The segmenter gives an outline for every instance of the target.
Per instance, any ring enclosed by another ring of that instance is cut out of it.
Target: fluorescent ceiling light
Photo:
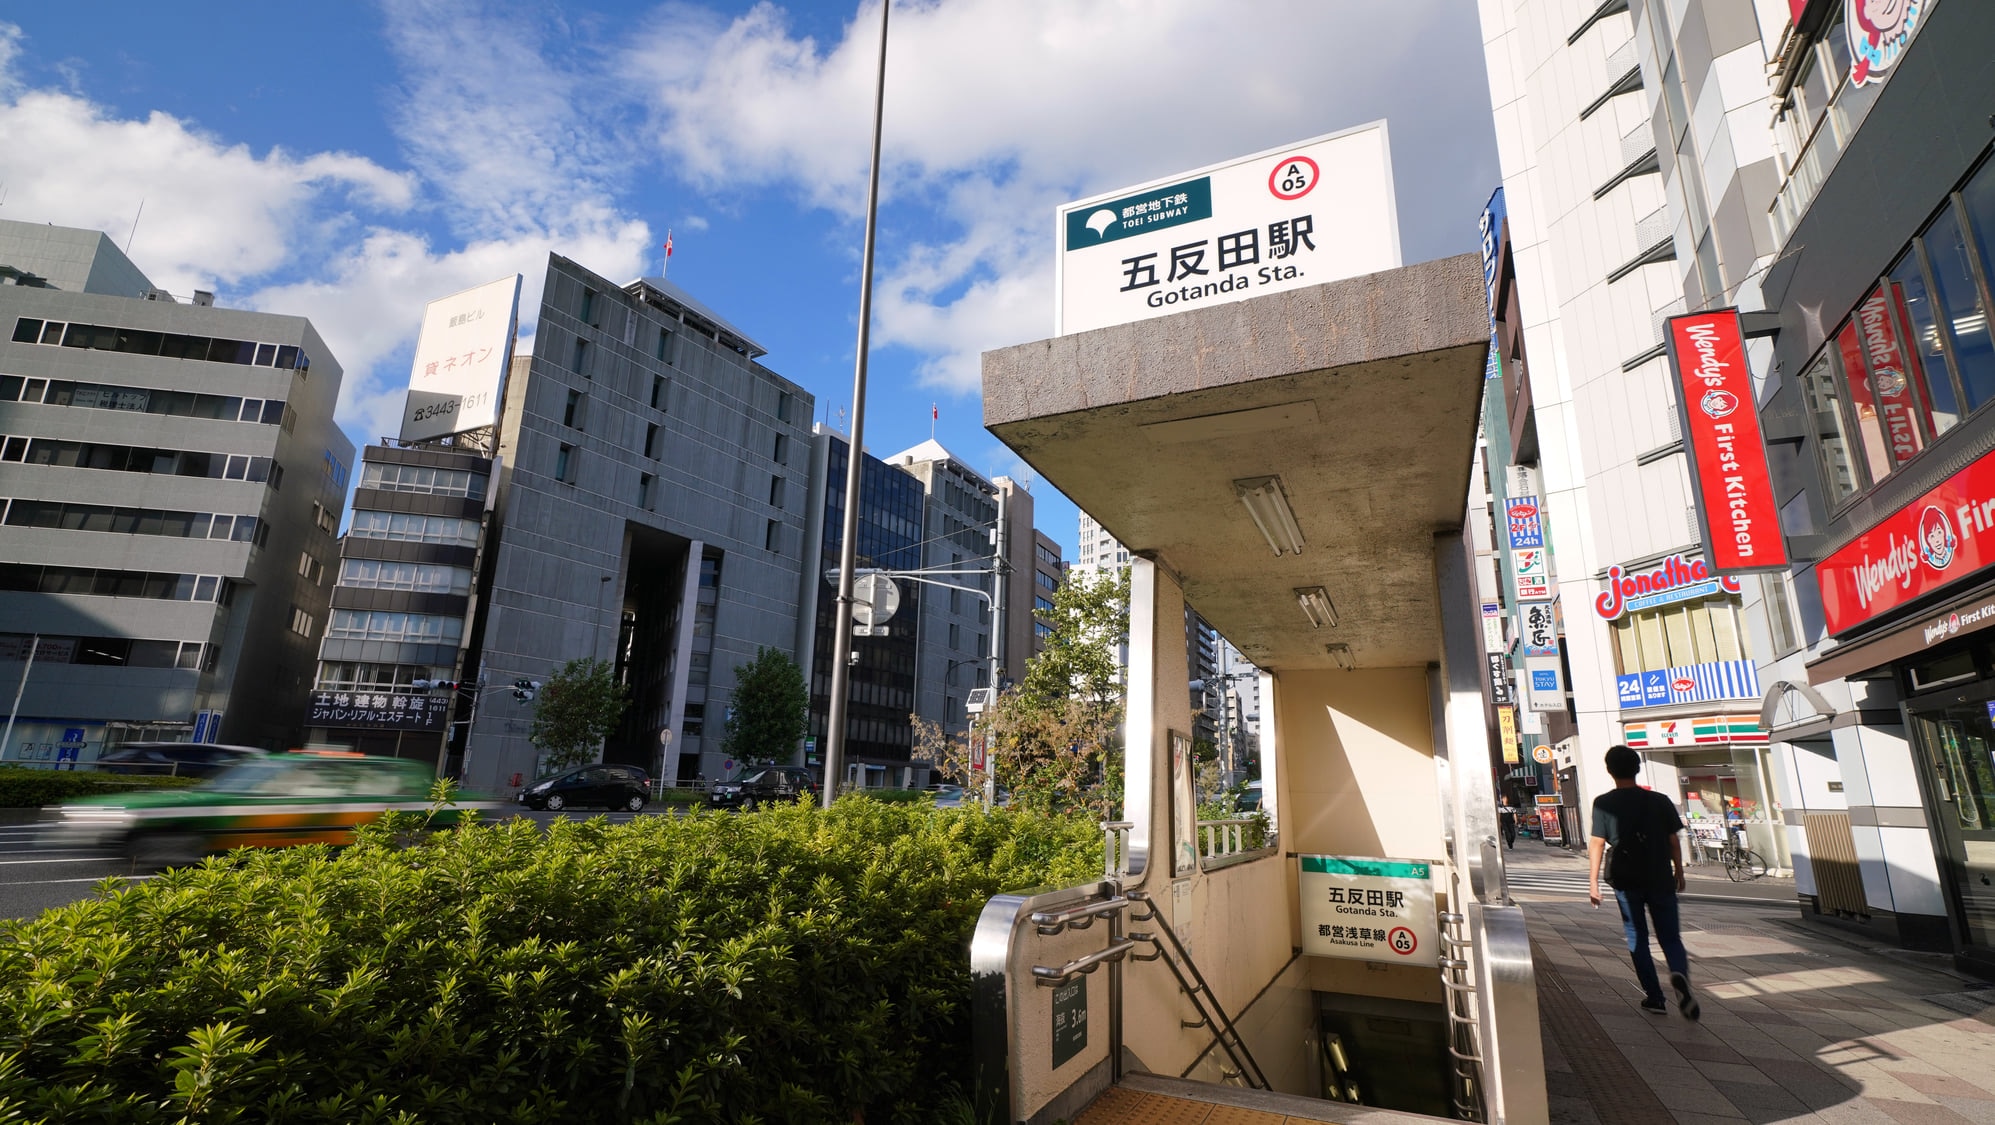
[[[1338,620],[1335,608],[1323,586],[1295,588],[1294,593],[1301,608],[1314,628],[1334,627]]]
[[[1331,655],[1340,668],[1347,671],[1355,669],[1355,658],[1349,645],[1345,643],[1332,643],[1325,646],[1326,652]]]
[[[1285,494],[1278,476],[1240,479],[1233,482],[1238,495],[1275,554],[1279,556],[1286,550],[1299,554],[1306,543]]]

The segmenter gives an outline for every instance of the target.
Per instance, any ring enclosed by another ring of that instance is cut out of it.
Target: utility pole
[[[834,648],[824,760],[823,806],[827,808],[834,802],[843,770],[850,672],[856,552],[864,456],[863,435],[881,151],[888,23],[892,0],[883,0],[866,221],[863,248],[851,432],[848,436],[848,461],[844,502],[838,590],[834,619]]]
[[[23,671],[19,681],[5,729],[5,733],[0,736],[0,759],[4,759],[11,744],[11,733],[14,728],[27,681],[39,646],[39,633],[32,636]]]
[[[1000,486],[997,496],[997,516],[993,536],[994,559],[991,570],[993,586],[991,597],[992,626],[991,673],[990,684],[993,703],[1001,688],[1007,644],[1006,600],[1005,595],[1009,572],[1008,559],[1008,516],[1006,491]],[[995,807],[995,765],[987,745],[985,753],[985,808]]]

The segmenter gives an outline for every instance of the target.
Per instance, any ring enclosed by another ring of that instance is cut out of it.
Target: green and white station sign
[[[1436,966],[1439,944],[1432,865],[1429,861],[1310,855],[1298,856],[1301,938],[1304,954],[1396,964]]]
[[[1057,211],[1056,335],[1063,335],[1398,267],[1401,261],[1386,123],[1381,121],[1065,205]]]

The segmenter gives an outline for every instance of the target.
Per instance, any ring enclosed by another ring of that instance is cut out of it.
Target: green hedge
[[[127,791],[140,788],[182,787],[198,783],[194,779],[160,776],[115,775],[83,771],[66,771],[0,766],[0,808],[38,808],[80,797]]]
[[[775,806],[754,817],[714,815],[558,822],[544,831],[524,819],[434,835],[410,849],[390,846],[395,825],[370,828],[354,848],[239,852],[17,923],[0,922],[0,1121],[243,1122],[853,1122],[932,1122],[938,1102],[958,1102],[969,1082],[968,936],[987,896],[1007,889],[1079,882],[1100,872],[1100,834],[1092,824],[970,808],[951,810],[845,799],[830,810]]]

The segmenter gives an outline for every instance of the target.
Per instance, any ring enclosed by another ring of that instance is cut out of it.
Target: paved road
[[[1507,883],[1513,898],[1568,897],[1584,898],[1588,890],[1587,861],[1583,856],[1560,848],[1548,847],[1539,841],[1520,839],[1515,848],[1504,851]],[[1793,879],[1769,877],[1743,883],[1730,882],[1719,866],[1708,864],[1686,868],[1687,887],[1683,897],[1695,901],[1740,901],[1793,906],[1797,900]]]
[[[0,919],[31,918],[48,909],[89,897],[95,884],[106,877],[115,875],[142,880],[151,876],[133,873],[131,864],[124,856],[107,851],[59,850],[44,846],[43,828],[34,824],[0,824]],[[661,805],[643,813],[582,811],[568,815],[583,816],[606,815],[612,823],[626,822],[636,817],[670,812],[669,807]],[[515,814],[545,825],[552,822],[558,814],[521,810]]]

